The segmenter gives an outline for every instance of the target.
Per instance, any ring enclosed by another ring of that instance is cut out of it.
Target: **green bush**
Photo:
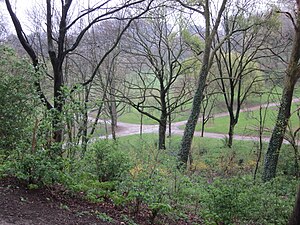
[[[219,223],[230,224],[236,223],[241,224],[247,224],[251,223],[258,224],[286,224],[289,217],[292,211],[297,184],[297,181],[279,177],[268,183],[253,184],[251,177],[236,177],[228,179],[217,179],[203,190],[201,200],[202,198],[200,215],[207,221],[207,224]]]
[[[29,150],[27,152],[26,149],[17,149],[14,154],[9,157],[10,166],[9,167],[9,174],[15,176],[20,179],[27,181],[30,184],[34,183],[35,184],[44,185],[51,184],[55,182],[60,183],[67,183],[67,180],[70,179],[63,169],[65,166],[65,161],[60,157],[55,158],[49,157],[51,150],[46,150],[42,148],[37,148],[34,153]]]
[[[102,182],[107,181],[118,180],[122,180],[122,176],[124,172],[129,170],[130,166],[130,161],[128,155],[123,152],[118,150],[118,148],[117,144],[108,142],[109,141],[103,140],[95,143],[91,146],[91,150],[94,156],[95,168],[95,172],[98,178],[98,180]]]
[[[30,127],[32,125],[35,95],[33,89],[33,79],[34,81],[33,69],[28,62],[17,57],[16,53],[11,49],[4,46],[0,46],[0,78],[1,76],[0,88],[0,157],[7,158],[21,142],[32,137]]]

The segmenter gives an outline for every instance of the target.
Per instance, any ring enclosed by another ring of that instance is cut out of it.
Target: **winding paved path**
[[[120,122],[118,122],[118,126],[116,132],[116,136],[119,137],[133,135],[140,134],[140,126],[139,124],[135,124]],[[177,135],[183,135],[184,130],[178,128],[181,126],[185,125],[187,121],[179,121],[181,122],[176,122],[172,123],[172,134]],[[157,125],[143,125],[142,130],[143,134],[150,133],[158,133],[158,130],[159,126]],[[258,141],[260,137],[254,136],[234,135],[234,139],[236,140],[253,141]],[[204,132],[204,137],[220,139],[223,139],[227,134]],[[245,108],[240,111],[241,112],[247,112],[257,110],[261,107],[259,106],[254,106],[252,107]],[[274,107],[279,105],[279,103],[270,103],[268,104],[264,104],[260,106],[263,108],[270,107]],[[219,113],[214,115],[214,118],[228,116],[228,112],[222,112],[224,113]],[[200,136],[202,132],[196,131],[195,130],[194,136]],[[300,102],[300,98],[293,99],[293,103],[298,102]],[[264,142],[268,142],[270,138],[266,137],[262,139]],[[112,135],[109,135],[108,138],[112,138]],[[101,136],[100,138],[106,138],[105,136]],[[89,119],[93,120],[93,118]]]

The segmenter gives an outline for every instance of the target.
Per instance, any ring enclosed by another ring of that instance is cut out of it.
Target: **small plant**
[[[105,213],[101,213],[97,211],[93,212],[95,213],[96,217],[100,219],[105,222],[110,222],[110,223],[114,221],[114,219],[109,216]]]
[[[94,157],[96,167],[96,171],[95,171],[98,177],[98,180],[102,182],[106,181],[117,180],[122,180],[122,176],[124,172],[129,170],[130,165],[128,156],[123,152],[119,151],[116,144],[110,143],[107,141],[99,141],[94,144],[91,148],[95,155],[95,159]]]
[[[166,213],[171,211],[172,209],[172,208],[169,204],[163,203],[153,203],[149,205],[149,207],[151,210],[152,214],[150,218],[151,225],[152,224],[154,224],[154,221],[156,217],[158,214],[159,213]]]

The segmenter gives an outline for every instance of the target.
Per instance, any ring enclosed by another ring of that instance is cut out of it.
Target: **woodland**
[[[2,0],[0,7],[0,202],[6,203],[0,207],[0,224],[7,224],[218,224],[300,224],[299,150],[300,136],[300,89],[298,80],[300,76],[300,0],[257,1],[253,0],[49,0],[38,1],[28,0],[31,6],[26,12],[26,18],[20,13],[18,1]]]

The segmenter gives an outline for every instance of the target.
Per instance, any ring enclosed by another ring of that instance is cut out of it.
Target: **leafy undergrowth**
[[[285,163],[292,162],[293,155],[290,149],[284,149],[278,169],[279,176],[270,182],[262,183],[260,177],[262,166],[260,162],[256,180],[253,179],[253,172],[256,166],[257,148],[252,142],[235,142],[233,149],[228,149],[222,141],[201,139],[201,146],[194,142],[193,149],[193,161],[185,171],[178,171],[176,140],[164,151],[156,149],[152,138],[148,135],[150,142],[137,140],[133,137],[116,143],[104,140],[91,144],[83,156],[74,156],[74,158],[55,159],[47,157],[47,151],[36,151],[34,155],[24,154],[19,160],[17,155],[13,155],[0,166],[0,173],[14,175],[27,181],[28,186],[31,190],[27,193],[34,193],[38,190],[46,190],[46,193],[38,196],[49,196],[47,193],[51,193],[50,199],[55,199],[54,208],[73,212],[81,217],[90,216],[94,219],[108,223],[143,224],[191,224],[286,224],[294,204],[297,186],[299,182],[295,176],[293,163]],[[14,194],[18,197],[18,203],[29,202],[21,195]],[[81,204],[85,206],[76,211],[76,207]],[[36,189],[44,186],[52,188]],[[76,218],[68,216],[72,222]],[[14,191],[23,189],[14,187]],[[7,215],[14,215],[11,210]],[[51,197],[54,193],[55,198]]]
[[[38,188],[34,185],[27,185],[26,183],[15,178],[7,177],[0,180],[0,224],[43,224],[47,225],[54,224],[96,224],[100,225],[109,224],[129,224],[133,225],[138,224],[142,225],[151,224],[150,221],[151,214],[149,209],[145,206],[141,206],[139,213],[132,214],[130,204],[125,207],[115,206],[110,199],[97,203],[93,203],[84,199],[83,193],[75,193],[70,191],[59,185],[45,186],[42,188]],[[165,216],[157,216],[155,224],[200,224],[199,220],[191,215],[187,220]]]

